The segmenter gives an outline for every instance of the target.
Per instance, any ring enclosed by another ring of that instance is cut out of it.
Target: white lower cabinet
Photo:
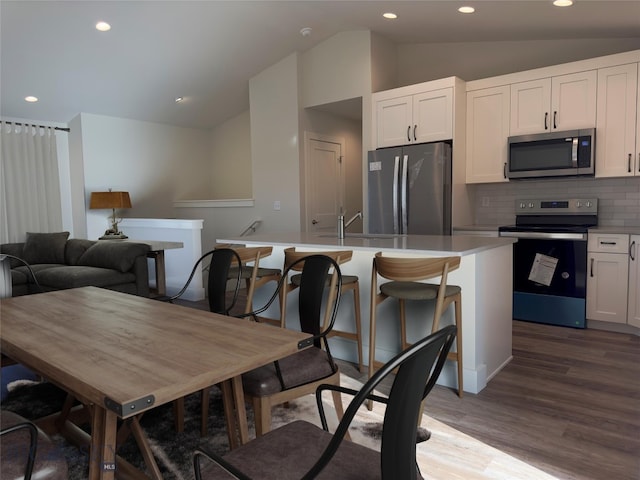
[[[638,259],[640,235],[615,234],[603,233],[589,233],[588,242],[587,289],[587,319],[630,325],[640,328],[640,296],[638,292],[640,288],[640,259]]]

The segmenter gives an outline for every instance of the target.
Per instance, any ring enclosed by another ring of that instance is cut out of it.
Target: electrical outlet
[[[281,208],[281,202],[279,200],[275,200],[277,201],[274,201],[273,208],[274,210],[279,211]]]
[[[485,196],[483,197],[482,198],[482,202],[481,200],[482,207],[489,207],[490,205],[490,201],[489,197]]]

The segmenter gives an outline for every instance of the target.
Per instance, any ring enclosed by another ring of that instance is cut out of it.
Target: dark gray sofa
[[[149,280],[147,262],[147,254],[150,249],[149,245],[115,240],[109,241],[94,241],[82,239],[68,239],[69,232],[58,232],[54,233],[27,233],[26,241],[21,243],[0,244],[0,253],[12,255],[27,262],[35,274],[41,290],[34,284],[27,267],[19,261],[11,259],[12,295],[17,296],[45,291],[65,289],[87,286],[95,286],[146,297],[149,297]]]

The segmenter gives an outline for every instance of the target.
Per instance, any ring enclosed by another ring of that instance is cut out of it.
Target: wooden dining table
[[[145,411],[217,384],[222,385],[231,446],[248,441],[248,430],[241,378],[241,374],[311,346],[310,335],[302,333],[95,287],[78,288],[5,299],[0,302],[0,349],[2,354],[32,369],[79,401],[85,417],[90,420],[90,448],[89,479],[133,478],[142,473],[116,455],[116,449],[126,435],[118,430],[118,419],[134,435],[152,478],[162,478],[139,420]],[[58,415],[47,426],[76,439],[83,435],[73,421],[72,402],[67,401]]]

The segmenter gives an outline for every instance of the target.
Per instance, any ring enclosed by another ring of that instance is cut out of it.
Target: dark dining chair
[[[0,413],[0,422],[1,426],[0,433],[0,471],[4,480],[31,480],[32,478],[40,480],[66,480],[68,476],[68,469],[66,461],[62,453],[45,433],[38,429],[34,424],[18,414],[3,409]]]
[[[196,261],[186,282],[179,292],[171,296],[156,297],[153,299],[172,303],[186,292],[198,269],[208,268],[207,293],[210,312],[228,315],[237,302],[241,278],[240,270],[237,270],[236,277],[229,280],[229,273],[233,264],[240,265],[241,261],[240,256],[231,248],[217,248],[204,254]],[[184,397],[174,401],[175,430],[181,433],[184,429],[184,414],[185,410]],[[203,389],[201,393],[201,397],[203,412],[201,423],[201,432],[204,437],[206,431],[206,411],[204,405],[208,405],[210,396],[210,389]],[[227,290],[228,281],[234,281],[233,290]],[[208,267],[203,265],[208,258],[209,260]]]
[[[301,273],[298,300],[298,325],[293,325],[291,321],[289,327],[312,335],[313,346],[277,361],[243,374],[242,379],[245,398],[253,405],[256,435],[260,436],[269,431],[271,427],[271,413],[272,407],[314,392],[321,383],[340,385],[340,373],[330,351],[327,339],[334,325],[341,293],[342,277],[338,263],[332,258],[326,255],[310,255],[295,261],[285,269],[275,292],[263,307],[251,313],[238,315],[260,321],[261,314],[266,311],[280,295],[290,272]],[[339,419],[342,414],[341,396],[335,391],[333,397]],[[325,311],[329,312],[329,322],[324,327]],[[328,274],[332,277],[331,283],[326,281]]]
[[[211,480],[231,477],[243,480],[258,478],[264,480],[321,479],[356,479],[411,480],[422,478],[416,459],[416,437],[421,403],[435,385],[456,335],[456,326],[447,326],[412,345],[380,368],[359,391],[333,385],[323,385],[315,392],[323,429],[301,419],[287,424],[232,451],[222,457],[202,449],[194,453],[195,480]],[[380,452],[344,439],[349,426],[360,407],[368,399],[386,404]],[[321,396],[324,389],[354,395],[334,433],[329,433]],[[394,369],[398,369],[388,398],[375,394],[374,390]]]
[[[217,248],[204,254],[196,261],[186,282],[179,292],[171,296],[154,297],[155,300],[164,301],[172,303],[186,292],[192,281],[198,269],[208,269],[207,290],[207,295],[210,311],[216,313],[227,315],[234,307],[237,302],[240,284],[241,275],[238,269],[234,278],[228,278],[233,264],[240,264],[241,260],[237,253],[231,248]],[[233,281],[233,290],[227,290],[228,281]],[[209,264],[205,265],[206,259],[209,259]],[[232,292],[231,296],[228,292]]]

